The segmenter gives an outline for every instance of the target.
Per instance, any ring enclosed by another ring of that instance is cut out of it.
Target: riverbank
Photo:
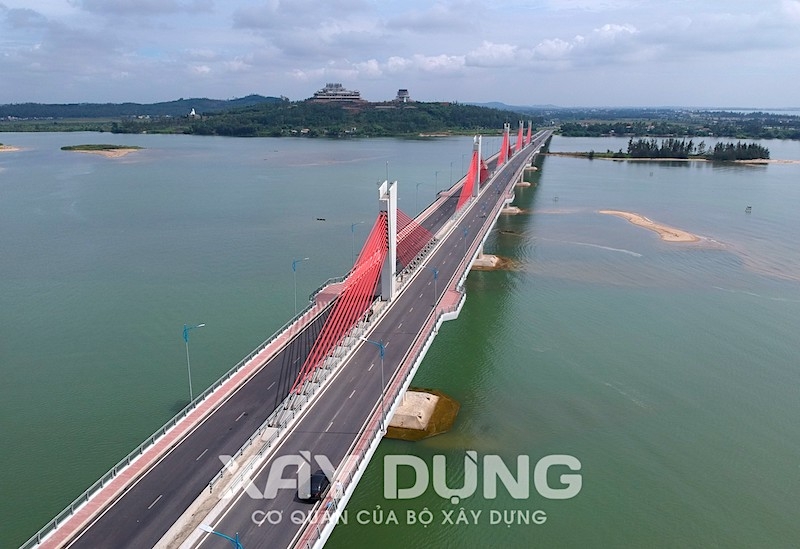
[[[658,233],[661,239],[668,242],[696,242],[700,241],[700,237],[689,232],[664,225],[653,221],[637,213],[614,210],[600,210],[598,213],[616,216],[626,220],[633,224]]]

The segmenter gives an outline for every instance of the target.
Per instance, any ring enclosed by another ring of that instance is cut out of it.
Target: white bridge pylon
[[[379,186],[379,211],[387,212],[387,235],[388,251],[381,272],[381,299],[385,301],[391,301],[395,298],[396,288],[395,278],[397,239],[397,180],[391,183],[387,180]]]

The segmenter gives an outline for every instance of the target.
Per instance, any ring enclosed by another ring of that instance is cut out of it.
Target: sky
[[[503,102],[509,105],[606,106],[656,106],[770,108],[800,107],[800,0],[405,0],[0,0],[0,103],[156,102],[195,97],[229,99],[248,95],[285,96],[294,101],[306,99],[329,82],[338,82],[370,101],[392,100],[400,88],[408,89],[413,101]]]

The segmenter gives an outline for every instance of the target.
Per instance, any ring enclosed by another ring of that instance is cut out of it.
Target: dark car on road
[[[330,482],[328,478],[322,470],[318,470],[310,476],[309,494],[306,496],[303,492],[302,486],[298,486],[298,500],[309,502],[316,502],[321,500],[327,492],[330,486]]]

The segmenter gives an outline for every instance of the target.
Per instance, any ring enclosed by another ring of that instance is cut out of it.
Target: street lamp
[[[439,272],[437,268],[432,266],[422,265],[426,268],[431,269],[433,274],[434,280],[434,298],[433,302],[432,307],[435,307],[436,301],[438,297],[437,282]]]
[[[192,382],[191,377],[190,359],[189,354],[189,332],[193,329],[204,327],[206,325],[203,323],[191,326],[186,324],[183,325],[183,338],[185,342],[187,363],[188,379],[190,398],[189,402],[192,402],[193,398]]]
[[[435,186],[438,193],[438,175],[439,171],[435,171]]]
[[[354,250],[355,246],[354,231],[355,227],[359,225],[364,223],[364,221],[359,221],[359,222],[351,224],[352,246],[352,262],[354,266],[355,264],[355,254]]]
[[[424,182],[420,182],[416,184],[415,193],[415,214],[419,213],[418,206],[418,192],[419,186],[424,184]]]
[[[450,185],[452,188],[453,176],[452,174],[453,170],[453,163],[451,160],[450,165]]]
[[[385,431],[384,423],[385,419],[384,389],[384,364],[385,346],[381,340],[376,342],[377,341],[370,340],[362,336],[360,339],[365,342],[370,343],[378,347],[380,352],[381,368],[381,429]]]
[[[296,276],[297,264],[305,261],[309,260],[309,256],[301,259],[296,259],[292,261],[292,267],[294,282],[294,297],[295,315],[297,315],[297,289]]]
[[[200,524],[199,529],[205,532],[213,534],[223,538],[227,540],[232,544],[235,549],[244,549],[244,548],[239,539],[238,531],[233,538],[222,533],[215,531],[210,525],[206,524]]]

